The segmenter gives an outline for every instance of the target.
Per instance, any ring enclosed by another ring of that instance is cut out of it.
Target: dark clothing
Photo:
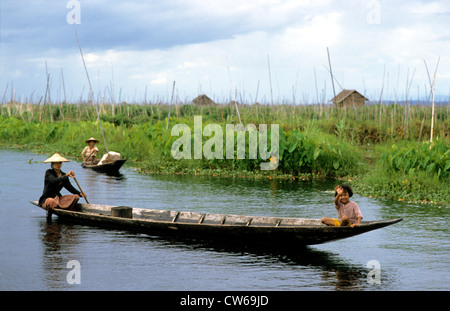
[[[39,207],[43,204],[47,198],[54,198],[57,196],[62,197],[60,192],[63,187],[73,194],[81,195],[81,194],[77,189],[73,187],[69,180],[69,178],[65,173],[61,171],[61,175],[59,178],[56,173],[53,169],[48,169],[45,174],[44,187],[43,193],[39,200]]]

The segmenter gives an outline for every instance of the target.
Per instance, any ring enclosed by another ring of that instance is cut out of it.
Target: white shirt
[[[86,156],[86,159],[88,159],[92,156],[95,156],[98,152],[99,151],[97,147],[94,146],[91,150],[90,146],[86,146],[83,150],[81,154]]]

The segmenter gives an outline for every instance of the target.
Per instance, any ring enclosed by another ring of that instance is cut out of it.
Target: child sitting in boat
[[[88,145],[83,150],[81,154],[83,161],[83,163],[88,164],[96,164],[96,163],[95,159],[96,155],[99,151],[95,144],[99,142],[98,140],[92,137],[85,141]]]
[[[338,215],[338,219],[324,217],[321,219],[322,223],[323,223],[329,226],[347,226],[354,227],[359,225],[363,217],[361,212],[357,204],[349,199],[353,194],[352,189],[347,185],[338,185],[335,189],[335,207],[337,211]]]

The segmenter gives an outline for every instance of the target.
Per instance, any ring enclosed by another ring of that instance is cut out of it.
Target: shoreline
[[[170,105],[136,105],[124,103],[118,106],[105,105],[100,116],[109,147],[99,144],[100,154],[117,149],[127,161],[125,165],[134,169],[141,174],[183,174],[230,178],[250,178],[262,180],[325,181],[348,182],[356,192],[368,197],[388,198],[397,201],[445,205],[450,206],[450,145],[448,109],[440,106],[436,112],[435,140],[431,146],[429,142],[429,106],[411,106],[406,124],[403,115],[396,112],[396,105],[381,106],[373,105],[343,108],[339,116],[333,107],[239,105],[245,124],[266,125],[279,124],[279,165],[275,171],[260,171],[260,165],[265,160],[260,156],[253,160],[246,153],[241,161],[236,155],[230,159],[224,154],[223,159],[187,158],[176,160],[171,153],[171,147],[186,135],[175,137],[167,127],[181,124],[190,129],[191,147],[194,140],[195,116],[202,116],[202,128],[212,124],[224,128],[229,124],[237,124],[236,115],[231,106],[213,105],[208,106],[178,105],[173,116],[167,121]],[[64,104],[58,105],[33,106],[32,112],[20,110],[21,106],[0,106],[0,146],[51,154],[58,152],[79,161],[81,148],[84,144],[83,137],[100,136],[98,120],[91,120],[95,115],[93,106],[85,104]],[[217,135],[202,135],[202,150],[206,145],[211,149]],[[236,136],[235,146],[239,143]]]
[[[296,175],[280,173],[275,173],[275,171],[263,171],[266,173],[261,173],[253,171],[228,171],[205,169],[190,170],[186,168],[184,171],[165,170],[154,170],[147,168],[143,168],[141,164],[145,164],[145,161],[131,161],[132,165],[127,160],[126,166],[143,175],[180,175],[201,176],[217,178],[231,178],[269,180],[282,180],[294,182],[309,182],[342,181],[347,183],[352,187],[355,192],[364,197],[379,199],[386,199],[406,203],[430,205],[441,207],[449,206],[450,204],[443,202],[439,202],[424,200],[409,200],[393,196],[381,196],[375,193],[366,192],[362,191],[363,183],[358,182],[359,176],[332,177],[322,176],[314,174],[306,173],[302,175]],[[26,146],[17,144],[10,144],[0,143],[0,149],[21,150],[31,152],[38,154],[47,154],[41,148],[39,144],[30,146]],[[67,156],[73,160],[79,162],[82,157]],[[28,162],[31,163],[38,163],[38,161]]]

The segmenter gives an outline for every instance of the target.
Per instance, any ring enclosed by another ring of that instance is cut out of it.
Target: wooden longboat
[[[98,172],[109,173],[117,173],[125,162],[126,162],[126,159],[121,159],[113,162],[99,165],[97,164],[88,164],[82,163],[81,165],[82,167],[91,169]]]
[[[207,239],[224,239],[239,242],[252,242],[260,244],[267,244],[278,245],[287,244],[292,246],[313,245],[347,238],[394,224],[402,220],[402,218],[374,221],[362,221],[360,225],[353,228],[349,227],[338,227],[326,226],[318,219],[232,215],[147,209],[91,204],[77,204],[78,211],[70,211],[57,208],[52,212],[60,218],[77,222],[113,228],[119,228],[142,232],[152,233],[171,234],[188,237]],[[34,205],[38,206],[38,201],[30,201]],[[124,209],[129,214],[123,213]]]

